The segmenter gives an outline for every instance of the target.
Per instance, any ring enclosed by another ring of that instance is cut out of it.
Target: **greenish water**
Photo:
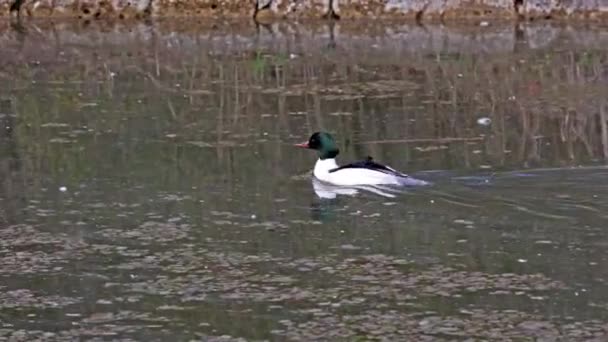
[[[379,47],[367,50],[348,36],[330,45],[324,35],[301,40],[289,33],[264,40],[252,33],[182,34],[116,40],[105,30],[76,31],[20,36],[9,30],[2,39],[7,51],[0,87],[0,339],[217,340],[465,340],[603,340],[608,332],[607,269],[608,168],[603,167],[608,145],[606,125],[607,51],[602,47],[583,49],[569,41],[540,48],[517,46],[517,50],[480,52],[463,42],[463,51],[407,52],[379,39]],[[353,196],[333,195],[336,189],[316,189],[308,174],[315,161],[315,154],[291,147],[317,130],[331,131],[339,141],[341,162],[373,156],[376,160],[435,183],[432,187],[408,190],[391,198],[364,191]],[[477,123],[487,117],[490,125]]]

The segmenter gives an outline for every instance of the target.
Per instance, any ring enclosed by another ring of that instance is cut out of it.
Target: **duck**
[[[314,165],[313,176],[320,181],[333,185],[339,186],[384,185],[407,186],[423,186],[430,185],[430,182],[414,178],[408,175],[398,171],[391,167],[375,162],[370,155],[364,160],[354,162],[340,166],[336,163],[336,158],[340,152],[335,140],[332,135],[326,132],[315,132],[310,137],[308,141],[293,145],[300,148],[304,148],[317,151],[318,155],[318,159]]]

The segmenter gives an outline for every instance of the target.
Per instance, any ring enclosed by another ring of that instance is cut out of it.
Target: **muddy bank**
[[[418,1],[402,0],[381,1],[377,0],[252,0],[205,0],[199,1],[177,0],[137,0],[133,1],[115,0],[70,0],[60,1],[44,0],[40,1],[28,0],[0,0],[0,11],[4,15],[11,13],[24,13],[30,16],[43,17],[102,18],[106,17],[119,18],[169,17],[178,16],[207,17],[255,17],[259,19],[275,19],[324,18],[341,19],[364,18],[388,18],[413,20],[503,18],[543,19],[560,18],[595,20],[607,17],[608,9],[606,0],[560,1],[526,0],[489,0],[467,1],[463,0],[451,1],[423,0]]]

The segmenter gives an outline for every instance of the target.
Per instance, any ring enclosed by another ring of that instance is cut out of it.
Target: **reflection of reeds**
[[[603,66],[607,55],[605,51],[586,52],[518,49],[514,54],[421,53],[411,52],[389,54],[371,49],[363,51],[336,38],[337,46],[326,50],[305,49],[310,42],[298,35],[287,36],[263,47],[241,45],[235,41],[217,41],[211,36],[186,43],[174,38],[156,38],[152,46],[134,41],[127,53],[115,54],[110,46],[92,50],[76,48],[63,57],[67,62],[17,66],[11,84],[20,102],[30,104],[23,106],[21,124],[56,121],[73,122],[120,134],[128,134],[124,119],[140,119],[156,115],[156,122],[148,133],[159,137],[176,132],[178,141],[202,141],[213,144],[221,161],[227,160],[225,152],[234,142],[273,141],[275,147],[273,159],[282,160],[281,142],[303,138],[316,129],[335,131],[350,158],[369,153],[380,156],[390,150],[405,160],[420,160],[418,167],[476,167],[482,164],[501,166],[544,163],[557,164],[577,164],[591,159],[608,157],[608,131],[606,127],[605,71]],[[44,133],[36,129],[21,129],[18,134],[33,135],[33,139],[24,139],[23,143],[39,141]],[[43,106],[40,99],[50,94],[50,110],[37,110],[38,119],[26,108]],[[476,122],[479,117],[491,118],[491,127],[481,127]],[[448,149],[433,149],[428,146],[448,144]],[[88,102],[99,103],[96,108],[82,107]],[[95,115],[82,116],[82,111],[95,111]],[[10,74],[0,71],[3,81]],[[69,97],[79,91],[82,97]],[[32,78],[44,83],[32,84]]]
[[[599,119],[600,119],[601,135],[602,146],[603,156],[604,158],[608,158],[608,133],[607,122],[608,118],[606,114],[606,105],[604,104],[600,104],[599,107],[600,114]]]

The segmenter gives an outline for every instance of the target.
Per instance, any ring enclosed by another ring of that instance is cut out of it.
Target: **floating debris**
[[[47,296],[37,295],[28,289],[17,289],[19,290],[4,291],[0,292],[0,309],[13,308],[34,308],[38,309],[59,308],[74,304],[80,302],[79,298],[64,297],[55,295]]]
[[[40,128],[41,127],[46,128],[50,127],[55,128],[69,127],[69,124],[65,123],[53,122],[49,122],[47,123],[41,124]]]
[[[453,222],[453,223],[461,225],[473,225],[474,223],[473,221],[462,219],[455,219]]]
[[[486,126],[490,125],[492,121],[491,120],[490,118],[486,117],[482,117],[476,120],[479,125]]]
[[[98,234],[108,239],[115,240],[120,239],[132,241],[136,240],[143,244],[160,243],[179,240],[191,239],[188,233],[191,228],[188,224],[177,224],[173,222],[165,222],[148,221],[135,228],[127,228],[121,229],[109,228],[101,230]]]

